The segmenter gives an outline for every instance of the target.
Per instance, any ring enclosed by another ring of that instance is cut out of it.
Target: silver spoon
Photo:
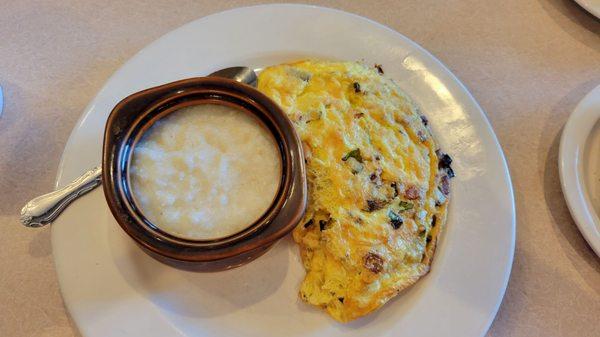
[[[20,222],[27,227],[41,227],[46,225],[52,223],[69,204],[73,201],[101,184],[101,177],[102,171],[100,167],[95,167],[74,180],[70,183],[63,187],[54,191],[35,198],[28,202],[21,210]],[[229,78],[249,85],[256,86],[257,76],[253,69],[246,67],[230,67],[213,72],[209,76]]]

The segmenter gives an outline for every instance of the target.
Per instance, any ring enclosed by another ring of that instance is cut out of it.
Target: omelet
[[[339,322],[347,322],[372,312],[428,273],[439,236],[444,226],[450,190],[449,179],[455,175],[450,166],[452,159],[440,151],[428,126],[428,120],[394,81],[386,77],[380,65],[370,66],[357,62],[341,62],[314,60],[306,60],[268,67],[259,74],[258,88],[282,107],[292,121],[303,143],[308,175],[309,199],[305,220],[293,231],[293,237],[299,247],[306,274],[298,292],[304,301],[323,309]]]

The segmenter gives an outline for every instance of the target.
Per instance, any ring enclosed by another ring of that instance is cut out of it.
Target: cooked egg
[[[299,292],[304,301],[324,309],[338,321],[347,322],[376,310],[404,289],[415,283],[429,271],[437,240],[445,221],[449,190],[449,180],[453,175],[450,165],[450,157],[441,153],[429,129],[427,120],[407,95],[390,79],[384,75],[381,66],[369,67],[361,63],[308,60],[268,67],[259,75],[258,88],[281,106],[292,121],[302,140],[307,164],[309,188],[309,204],[305,219],[294,231],[293,236],[299,246],[306,273]]]

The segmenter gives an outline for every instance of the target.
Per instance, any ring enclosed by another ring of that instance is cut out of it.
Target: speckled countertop
[[[557,153],[561,129],[577,102],[600,81],[600,22],[569,0],[417,0],[389,1],[316,1],[311,3],[338,8],[374,19],[400,32],[429,50],[450,68],[470,90],[486,112],[503,147],[512,174],[517,208],[517,239],[514,265],[506,295],[488,336],[545,336],[600,336],[600,262],[581,236],[569,214],[560,189],[557,166]],[[18,210],[26,200],[52,188],[60,155],[71,130],[84,108],[111,74],[138,50],[165,33],[189,21],[224,9],[258,3],[262,1],[53,1],[7,0],[0,5],[0,85],[4,89],[5,105],[0,121],[0,221],[3,231],[0,237],[0,336],[78,336],[61,299],[53,264],[49,228],[29,231],[18,224]]]

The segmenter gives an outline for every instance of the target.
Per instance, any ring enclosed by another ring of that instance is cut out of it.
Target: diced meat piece
[[[419,199],[420,197],[420,192],[418,188],[414,186],[411,186],[406,189],[404,194],[406,199],[411,200]]]
[[[364,263],[365,268],[374,273],[378,273],[382,271],[383,271],[383,267],[384,261],[382,257],[374,253],[370,252],[365,256]]]

